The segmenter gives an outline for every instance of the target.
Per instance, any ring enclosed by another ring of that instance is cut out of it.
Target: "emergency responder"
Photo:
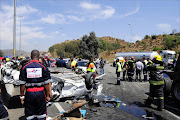
[[[144,81],[147,81],[147,64],[148,62],[145,58],[144,56],[143,60],[144,68],[143,69]]]
[[[49,78],[49,72],[47,68],[38,61],[39,60],[39,56],[40,54],[38,50],[33,50],[31,53],[31,61],[23,66],[22,67],[19,78],[20,78],[20,91],[21,97],[20,97],[22,105],[24,102],[25,110],[25,115],[27,120],[37,119],[41,120],[45,120],[46,118],[46,101],[49,101],[49,92],[50,94],[49,87],[49,82],[51,81]],[[24,93],[25,89],[26,87],[26,94]],[[46,93],[45,91],[46,89]]]
[[[93,59],[91,58],[90,57],[89,61],[86,66],[87,68],[87,73],[91,72],[95,73],[95,66],[93,62]]]
[[[152,65],[153,63],[148,57],[147,60],[147,67]]]
[[[71,59],[71,67],[72,71],[75,71],[76,66],[77,68],[77,63],[73,58],[72,56]]]
[[[150,85],[150,91],[148,99],[145,101],[145,105],[148,107],[150,107],[150,106],[153,101],[154,97],[158,97],[158,105],[157,110],[162,111],[162,110],[164,107],[164,95],[163,91],[164,85],[164,81],[162,73],[164,69],[164,68],[161,56],[160,55],[156,55],[153,60],[153,64],[149,65],[147,68],[150,72],[150,77],[149,81]]]
[[[55,64],[57,68],[58,67],[66,67],[66,63],[65,60],[63,60],[64,55],[61,55],[60,58],[60,60],[57,60]]]
[[[116,63],[116,68],[117,80],[117,85],[120,85],[120,73],[122,70],[121,64],[118,58],[116,61],[117,65]]]
[[[8,120],[8,116],[9,116],[7,111],[5,107],[4,106],[2,98],[1,100],[1,95],[0,98],[0,120]],[[1,90],[0,88],[0,92],[1,94]]]
[[[123,74],[123,81],[125,81],[127,76],[127,71],[128,63],[128,59],[129,58],[125,57],[125,62],[124,60],[122,64]]]
[[[127,75],[128,73],[128,78],[131,83],[133,80],[134,73],[135,67],[134,59],[133,55],[130,59],[129,61],[128,59],[128,68],[127,73],[128,71]]]

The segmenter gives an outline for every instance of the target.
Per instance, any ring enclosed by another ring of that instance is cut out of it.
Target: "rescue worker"
[[[0,120],[8,120],[8,116],[9,116],[7,111],[5,107],[4,106],[3,100],[1,99],[1,95],[0,98]],[[0,92],[1,94],[1,90],[0,88]]]
[[[95,66],[93,62],[93,59],[91,58],[90,57],[89,61],[86,66],[87,68],[87,73],[91,72],[95,73]]]
[[[126,79],[127,73],[128,63],[128,59],[129,58],[125,57],[125,62],[124,60],[122,64],[123,74],[123,81],[127,80]]]
[[[19,79],[20,77],[20,91],[21,97],[20,97],[22,105],[24,102],[25,110],[25,115],[27,120],[35,120],[33,119],[45,120],[46,118],[46,101],[49,101],[49,92],[50,94],[49,88],[49,84],[50,80],[49,77],[49,72],[47,68],[38,61],[39,59],[40,54],[38,50],[33,50],[31,53],[31,61],[23,66],[22,67],[21,69]],[[26,88],[26,95],[24,92]]]
[[[151,107],[150,106],[153,101],[154,97],[158,97],[158,105],[157,110],[162,111],[162,110],[164,107],[164,95],[163,91],[164,85],[164,81],[162,73],[164,69],[164,68],[161,56],[160,55],[156,55],[153,60],[153,64],[149,65],[147,68],[150,72],[150,77],[149,81],[150,85],[150,92],[148,98],[145,102],[145,104],[147,107]]]
[[[61,55],[60,58],[60,60],[57,60],[55,64],[57,68],[58,67],[66,67],[66,62],[67,61],[63,60],[64,55]]]
[[[129,61],[128,59],[128,71],[127,69],[128,74],[128,78],[131,83],[133,80],[134,73],[135,67],[134,59],[133,55],[130,59]]]
[[[117,85],[120,85],[120,73],[122,70],[122,69],[119,59],[117,59],[116,61],[117,65],[116,63],[116,68],[117,80]]]
[[[147,81],[147,64],[148,62],[145,58],[144,56],[143,60],[144,68],[143,69],[144,81],[144,82]]]
[[[72,56],[71,59],[71,67],[72,71],[75,71],[76,66],[77,68],[77,63],[73,58]]]

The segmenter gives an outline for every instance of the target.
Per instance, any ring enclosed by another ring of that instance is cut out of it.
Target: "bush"
[[[156,39],[158,37],[155,35],[150,36],[153,38],[151,39]]]
[[[163,48],[155,47],[153,47],[153,51],[163,50]]]

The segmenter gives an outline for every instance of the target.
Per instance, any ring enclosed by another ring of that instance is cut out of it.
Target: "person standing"
[[[4,106],[3,100],[1,98],[1,94],[0,97],[0,120],[8,120],[8,116],[9,116],[7,111],[5,107]],[[1,93],[1,88],[0,90],[0,95]]]
[[[57,60],[56,64],[55,62],[56,67],[66,67],[66,63],[64,59],[63,61],[63,57],[65,56],[61,55],[60,58],[60,60]]]
[[[117,80],[117,85],[120,85],[120,73],[122,70],[121,64],[120,63],[118,58],[116,61],[117,65],[116,63],[116,68]]]
[[[129,59],[128,62],[128,71],[127,69],[128,74],[128,78],[131,83],[133,80],[134,73],[135,67],[134,61],[134,57],[131,57],[130,61]]]
[[[123,81],[125,81],[127,77],[127,73],[128,61],[127,57],[125,57],[125,62],[124,60],[122,65],[123,73]]]
[[[148,62],[145,58],[144,56],[143,61],[143,66],[144,64],[143,72],[144,78],[144,82],[147,81],[147,64]]]
[[[77,66],[77,63],[72,56],[70,62],[71,60],[71,67],[72,71],[76,71],[75,70]]]
[[[91,58],[90,57],[89,61],[86,66],[87,68],[87,73],[91,72],[95,73],[95,66],[93,62],[93,59]]]
[[[161,56],[160,55],[156,55],[153,60],[153,63],[155,63],[150,65],[146,68],[150,71],[150,77],[149,81],[150,85],[150,92],[148,97],[146,101],[145,99],[145,105],[149,108],[152,103],[154,99],[154,97],[157,97],[158,99],[158,105],[157,110],[162,111],[162,110],[164,107],[164,90],[163,92],[164,86],[164,81],[162,71],[163,73],[164,68]]]
[[[136,77],[136,82],[138,79],[138,75],[139,77],[139,81],[142,82],[141,76],[144,66],[142,62],[138,59],[136,63],[135,63]]]
[[[100,65],[100,69],[101,67],[100,73],[101,75],[104,74],[104,68],[105,62],[103,58],[101,56]]]
[[[45,66],[47,67],[51,67],[51,63],[52,63],[49,56],[47,56],[47,60],[45,60]]]
[[[31,53],[31,61],[23,66],[22,67],[21,69],[19,79],[20,77],[20,93],[21,97],[20,97],[22,105],[23,103],[25,107],[25,115],[27,120],[33,120],[37,118],[37,119],[41,120],[45,120],[46,118],[46,101],[49,101],[49,97],[50,93],[49,88],[49,82],[51,81],[49,78],[49,72],[47,68],[38,61],[39,59],[40,54],[38,50],[33,50]],[[24,93],[25,91],[26,88],[26,93]]]

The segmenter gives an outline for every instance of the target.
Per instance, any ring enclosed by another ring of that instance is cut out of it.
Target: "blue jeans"
[[[104,66],[101,66],[101,69],[100,74],[104,74]]]

